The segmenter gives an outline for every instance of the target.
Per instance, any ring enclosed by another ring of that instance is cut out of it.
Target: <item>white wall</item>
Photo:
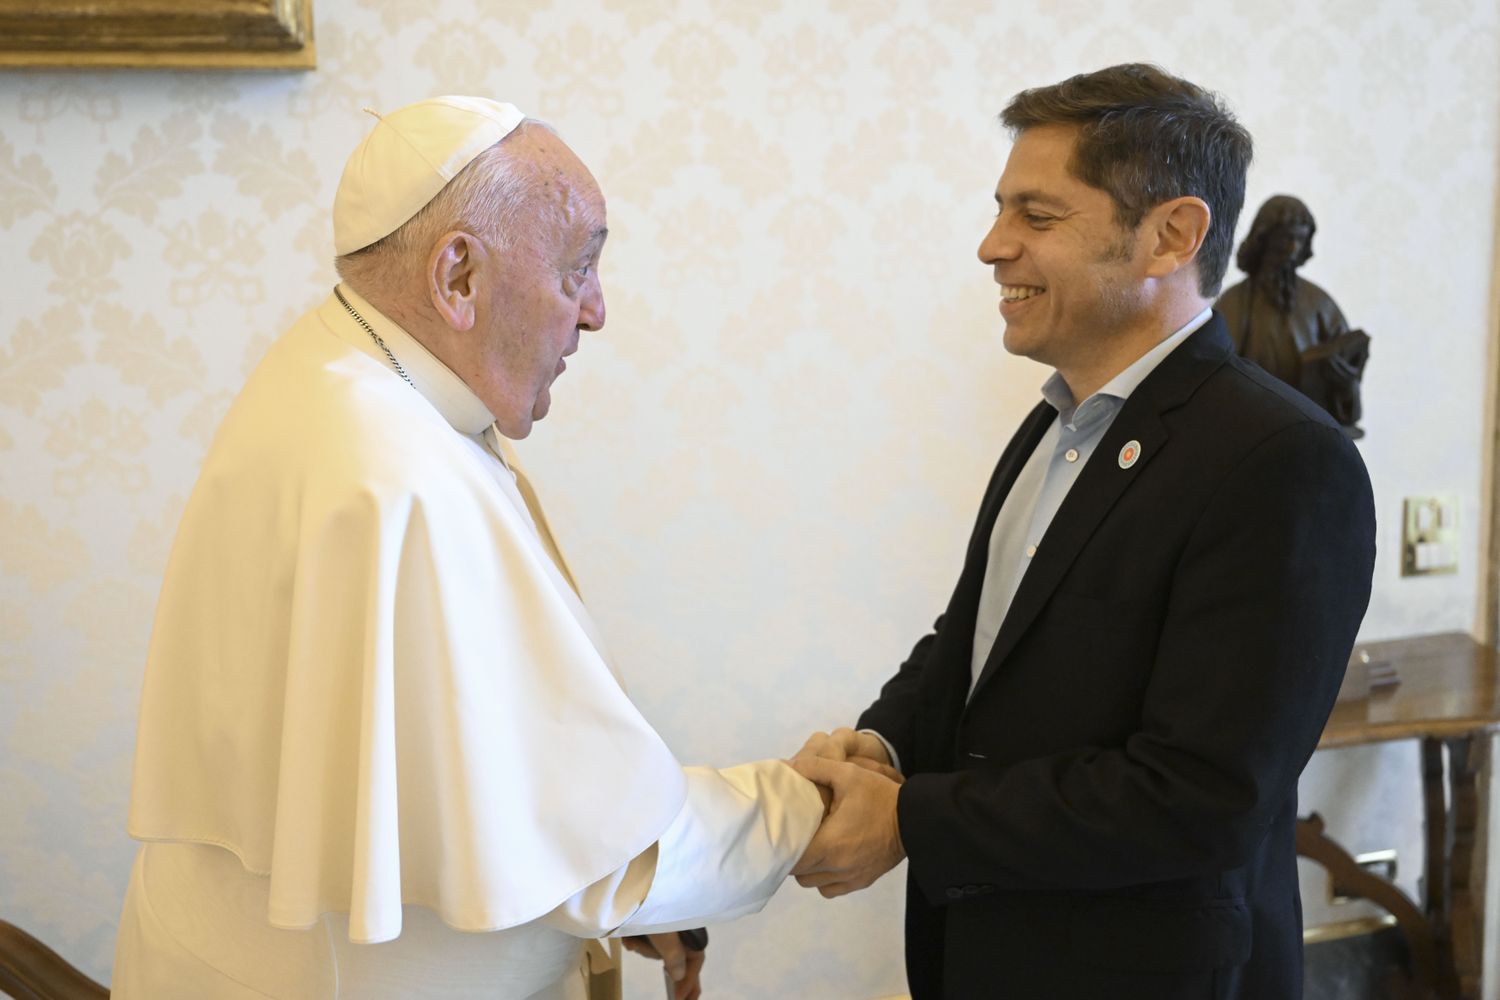
[[[991,276],[974,259],[1006,145],[993,117],[1013,91],[1120,60],[1152,60],[1225,93],[1260,142],[1245,219],[1272,192],[1302,195],[1320,221],[1312,276],[1374,337],[1363,445],[1380,503],[1382,551],[1366,638],[1470,627],[1476,618],[1482,420],[1500,105],[1496,9],[1464,0],[1236,0],[1171,11],[1149,0],[827,0],[821,3],[733,0],[317,0],[320,70],[306,75],[37,73],[0,75],[0,911],[104,978],[132,846],[123,833],[135,705],[150,615],[174,524],[215,421],[269,339],[332,285],[327,210],[344,156],[368,127],[361,105],[386,109],[441,91],[489,93],[555,122],[600,178],[609,200],[608,329],[586,339],[525,453],[576,571],[643,708],[685,760],[720,763],[792,752],[808,729],[849,722],[946,600],[986,475],[1045,373],[1002,352]],[[871,998],[901,987],[897,876],[868,893],[831,904],[791,887],[760,918],[718,931],[707,975],[718,998]],[[1418,871],[1414,759],[1404,748],[1330,754],[1314,763],[1303,797],[1372,846],[1399,828],[1406,872]],[[1400,497],[1429,490],[1461,495],[1467,544],[1458,576],[1403,582],[1395,558]],[[656,997],[659,985],[637,965],[631,996]]]

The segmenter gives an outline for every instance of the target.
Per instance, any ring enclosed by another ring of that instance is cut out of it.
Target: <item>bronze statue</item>
[[[1305,204],[1293,196],[1275,195],[1261,207],[1235,260],[1248,279],[1225,290],[1215,307],[1224,316],[1238,352],[1317,402],[1335,418],[1351,438],[1361,438],[1364,432],[1356,425],[1361,415],[1360,383],[1368,355],[1369,338],[1363,330],[1351,329],[1337,305],[1323,289],[1295,273],[1311,257],[1315,220]]]

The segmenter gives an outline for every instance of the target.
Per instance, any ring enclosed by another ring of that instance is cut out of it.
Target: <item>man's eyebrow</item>
[[[1066,203],[1055,197],[1038,190],[1023,190],[1011,196],[1014,207],[1021,208],[1030,205],[1037,205],[1062,210],[1068,207]],[[996,191],[995,198],[997,205],[1003,208],[1006,200]]]
[[[608,227],[601,227],[591,232],[584,246],[584,252],[590,254],[599,250],[607,238],[608,234]]]

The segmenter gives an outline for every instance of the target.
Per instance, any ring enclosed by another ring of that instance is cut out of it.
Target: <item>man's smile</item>
[[[1029,302],[1045,294],[1046,289],[1037,286],[1002,283],[999,310],[1004,319],[1009,320],[1015,317],[1020,313],[1030,308]]]
[[[1044,293],[1045,289],[1037,286],[1002,284],[1001,289],[1002,299],[1007,302],[1018,302]]]

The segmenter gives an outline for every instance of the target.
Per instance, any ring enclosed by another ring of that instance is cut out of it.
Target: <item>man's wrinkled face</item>
[[[492,250],[487,267],[492,269],[486,306],[475,318],[483,327],[483,376],[491,391],[480,394],[495,416],[501,432],[513,439],[524,438],[550,408],[550,385],[567,368],[565,358],[578,350],[580,330],[599,330],[605,323],[605,305],[597,269],[607,233],[603,195],[587,169],[555,135],[538,128],[525,137],[538,170],[532,199],[529,231],[520,233],[509,248]]]
[[[1004,345],[1008,351],[1063,369],[1097,349],[1102,339],[1114,335],[1135,312],[1143,283],[1133,263],[1137,244],[1134,234],[1117,225],[1112,196],[1077,179],[1068,168],[1078,130],[1071,126],[1047,125],[1026,129],[1016,139],[995,192],[999,213],[979,248],[979,259],[992,267],[995,281],[1001,286],[1000,312],[1005,322]]]

